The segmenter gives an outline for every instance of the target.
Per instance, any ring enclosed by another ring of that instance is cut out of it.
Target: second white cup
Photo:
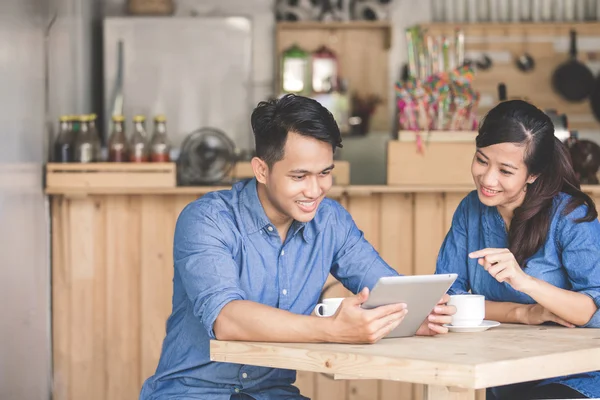
[[[334,315],[344,298],[324,298],[322,302],[316,305],[314,309],[315,316],[323,317],[328,317]]]
[[[460,295],[454,295],[450,296],[450,299],[447,304],[452,305],[456,307],[456,312],[452,318],[452,325],[455,326],[472,327],[479,326],[483,321],[485,317],[485,298],[483,295],[469,294],[464,294]]]

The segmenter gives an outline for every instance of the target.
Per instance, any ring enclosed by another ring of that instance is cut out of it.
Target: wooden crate
[[[334,181],[334,185],[350,185],[350,163],[347,161],[334,161],[335,167],[332,172],[333,177]],[[230,176],[238,179],[247,178],[253,177],[254,175],[250,162],[237,162],[233,170],[231,171]]]
[[[87,164],[77,163],[64,164],[60,163],[50,163],[46,165],[46,188],[159,188],[176,186],[176,165],[172,162],[167,163],[91,163]]]
[[[472,185],[471,165],[475,149],[475,138],[478,132],[453,132],[437,131],[420,133],[423,141],[423,151],[419,153],[416,142],[416,132],[400,131],[398,140],[389,141],[387,151],[387,185],[396,185],[426,186],[439,185]]]

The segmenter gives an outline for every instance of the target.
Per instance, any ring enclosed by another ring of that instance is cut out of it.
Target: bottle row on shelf
[[[76,116],[62,115],[59,120],[60,129],[53,146],[53,162],[62,163],[77,162],[81,163],[100,162],[169,162],[171,146],[167,133],[165,116],[161,115],[155,116],[153,133],[150,138],[145,127],[146,118],[142,115],[133,116],[133,132],[130,137],[126,134],[125,119],[123,115],[112,115],[112,123],[111,132],[106,144],[107,152],[103,155],[100,138],[96,126],[96,114],[89,114]]]

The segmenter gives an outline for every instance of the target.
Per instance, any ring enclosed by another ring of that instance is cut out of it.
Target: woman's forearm
[[[532,298],[539,304],[557,316],[575,325],[581,326],[587,324],[598,309],[592,298],[584,294],[559,288],[542,280],[531,277],[528,285],[522,289],[522,292],[528,295]]]
[[[521,317],[524,313],[520,310],[527,306],[522,304],[507,302],[501,302],[489,301],[485,300],[485,319],[488,320],[497,321],[503,323],[525,323]]]

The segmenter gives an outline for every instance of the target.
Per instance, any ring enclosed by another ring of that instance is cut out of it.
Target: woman
[[[600,327],[600,225],[593,200],[581,191],[566,148],[554,135],[554,128],[549,116],[523,100],[501,102],[488,113],[480,125],[471,172],[477,189],[462,200],[453,217],[452,226],[443,243],[437,262],[436,273],[458,273],[458,277],[449,294],[474,293],[486,296],[486,319],[507,323],[539,324],[555,323],[569,327]],[[488,390],[488,399],[600,398],[600,372],[592,372]]]

